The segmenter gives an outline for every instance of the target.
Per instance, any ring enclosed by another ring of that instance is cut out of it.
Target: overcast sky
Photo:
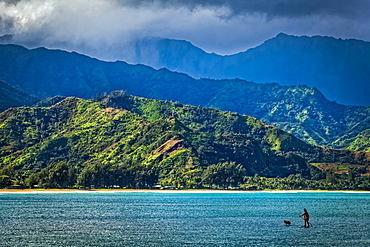
[[[221,54],[232,54],[258,45],[282,32],[295,35],[316,35],[333,36],[339,38],[352,38],[370,41],[370,0],[63,0],[0,0],[0,35],[9,34],[14,34],[14,40],[29,47],[42,46],[72,50],[82,46],[93,48],[116,46],[121,46],[127,42],[147,37],[171,38],[189,41],[206,51]]]

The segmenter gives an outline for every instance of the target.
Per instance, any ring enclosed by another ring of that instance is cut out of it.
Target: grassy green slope
[[[155,100],[150,100],[126,95],[122,92],[116,92],[100,100],[104,105],[128,110],[139,114],[147,119],[154,119],[171,116],[176,118],[190,128],[196,130],[203,132],[210,133],[217,136],[238,135],[252,136],[253,138],[263,150],[273,151],[275,155],[280,155],[284,156],[297,155],[304,158],[306,162],[314,163],[318,162],[345,163],[368,165],[369,154],[364,152],[353,152],[346,150],[339,150],[310,145],[304,142],[292,135],[275,127],[265,124],[261,121],[251,117],[234,113],[221,111],[213,108],[194,107],[181,104],[177,102],[166,102]]]
[[[85,186],[94,185],[98,187],[116,185],[137,188],[145,188],[159,182],[174,181],[185,184],[199,184],[203,173],[210,165],[228,162],[241,164],[247,175],[259,174],[272,177],[299,173],[306,177],[318,170],[307,164],[311,162],[345,162],[366,166],[370,158],[363,152],[355,152],[326,149],[309,145],[289,134],[274,127],[269,126],[254,118],[211,108],[194,107],[177,103],[152,100],[125,95],[121,92],[115,92],[97,102],[93,102],[73,97],[67,98],[49,107],[30,107],[12,108],[0,114],[0,174],[6,175],[4,171],[13,170],[18,176],[12,180],[29,185],[38,184],[45,187],[69,187],[80,184]]]

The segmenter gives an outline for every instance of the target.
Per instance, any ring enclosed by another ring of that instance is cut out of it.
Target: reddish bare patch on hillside
[[[154,154],[163,154],[165,153],[169,155],[178,150],[185,147],[183,140],[175,140],[176,137],[174,137],[167,141],[154,151]]]
[[[108,117],[112,119],[119,116],[123,111],[123,110],[116,109],[114,108],[109,107],[104,109],[103,109],[98,112],[99,113],[101,113]]]

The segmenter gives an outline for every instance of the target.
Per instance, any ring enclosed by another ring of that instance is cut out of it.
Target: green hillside
[[[347,138],[347,136],[342,137],[339,141],[343,143],[342,145],[347,145],[349,150],[358,151],[363,151],[370,152],[370,129],[366,129],[365,131],[360,132],[360,134],[356,135],[357,136],[351,138]]]
[[[211,108],[194,107],[178,103],[146,99],[125,95],[121,90],[94,102],[73,97],[56,99],[44,102],[42,107],[24,107],[8,109],[0,114],[0,181],[3,186],[15,183],[27,186],[37,185],[42,187],[65,188],[76,186],[99,187],[113,186],[135,188],[147,188],[157,184],[185,187],[198,187],[216,185],[221,187],[236,186],[242,183],[245,175],[250,176],[257,174],[268,177],[285,177],[295,173],[307,178],[324,176],[320,170],[323,163],[361,167],[364,176],[369,170],[369,153],[335,150],[308,145],[291,135],[254,118]]]

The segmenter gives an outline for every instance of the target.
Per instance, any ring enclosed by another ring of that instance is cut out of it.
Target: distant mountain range
[[[312,144],[340,148],[350,147],[354,150],[368,150],[370,145],[368,141],[370,124],[370,107],[360,106],[345,106],[327,100],[318,89],[305,86],[281,86],[277,84],[259,84],[242,80],[219,80],[203,79],[197,80],[185,74],[175,73],[165,69],[156,70],[150,67],[142,65],[130,65],[124,62],[104,62],[80,54],[42,48],[31,50],[15,45],[0,45],[0,79],[15,87],[39,98],[51,97],[57,95],[90,98],[106,92],[117,90],[125,90],[128,94],[155,99],[175,101],[196,106],[214,107],[226,111],[236,112],[255,117],[291,133],[299,138]]]
[[[101,47],[97,50],[90,50],[84,46],[79,48],[83,53],[109,61],[121,60],[133,64],[142,64],[150,66],[156,69],[165,68],[174,71],[185,73],[195,78],[224,79],[233,79],[237,78],[258,83],[278,83],[282,85],[305,85],[318,88],[329,100],[348,105],[370,105],[370,59],[370,42],[351,39],[338,39],[331,37],[315,36],[311,37],[303,36],[295,36],[282,33],[258,46],[236,54],[224,56],[206,52],[187,41],[181,40],[154,38],[149,38],[133,42],[120,47]],[[0,43],[12,43],[12,35],[2,35],[0,39]]]
[[[238,78],[259,83],[274,82],[284,85],[299,85],[303,84],[316,87],[330,99],[346,105],[370,105],[370,58],[370,42],[350,39],[345,40],[328,37],[317,36],[311,37],[303,36],[299,37],[281,33],[275,37],[254,48],[232,55],[223,56],[206,52],[186,41],[166,39],[148,39],[135,43],[135,47],[123,52],[122,59],[131,63],[138,63],[148,65],[158,69],[164,67],[171,70],[185,73],[195,78],[233,79]]]
[[[5,184],[4,178],[11,179],[19,184],[30,186],[37,185],[44,187],[59,188],[94,185],[100,187],[117,185],[121,187],[140,188],[147,188],[158,183],[190,187],[204,185],[207,181],[208,167],[218,164],[225,164],[230,167],[229,171],[252,176],[257,173],[262,176],[275,177],[285,177],[291,174],[300,174],[304,177],[317,179],[326,177],[318,168],[328,163],[348,169],[357,169],[360,175],[366,175],[369,171],[370,153],[344,150],[336,150],[310,145],[275,127],[266,125],[255,118],[209,108],[195,107],[173,102],[168,102],[135,97],[127,95],[122,91],[117,91],[94,102],[73,97],[50,99],[42,103],[43,107],[30,107],[12,108],[0,113],[0,166],[1,182]],[[239,175],[230,174],[231,178],[241,179]],[[229,180],[228,185],[241,182]]]

